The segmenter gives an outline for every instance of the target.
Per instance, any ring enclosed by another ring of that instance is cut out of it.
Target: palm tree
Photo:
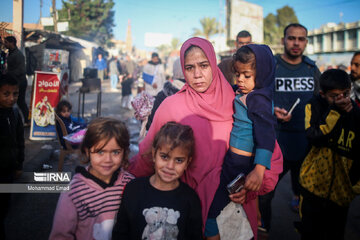
[[[179,39],[177,38],[173,38],[171,41],[170,47],[171,51],[175,50],[179,50],[178,49],[180,45],[181,44]]]
[[[205,17],[199,20],[202,27],[202,29],[195,28],[193,29],[194,31],[193,35],[196,36],[204,36],[208,41],[210,37],[215,34],[219,32],[221,26],[220,25],[216,20],[216,18]]]

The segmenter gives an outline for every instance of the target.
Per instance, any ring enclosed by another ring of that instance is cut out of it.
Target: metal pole
[[[54,31],[57,32],[58,32],[57,27],[57,19],[56,4],[56,0],[52,0],[52,5],[53,15]]]

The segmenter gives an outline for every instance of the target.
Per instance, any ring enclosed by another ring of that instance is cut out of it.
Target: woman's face
[[[204,92],[208,89],[212,82],[213,77],[211,68],[210,63],[207,58],[203,51],[199,47],[194,47],[189,51],[185,57],[184,69],[185,69],[184,75],[189,85],[196,91],[200,93]]]

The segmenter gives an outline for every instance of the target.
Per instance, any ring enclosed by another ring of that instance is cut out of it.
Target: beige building
[[[346,53],[350,52],[359,51],[360,47],[360,21],[356,21],[358,22],[334,24],[336,23],[328,23],[319,29],[309,31],[308,36],[309,44],[308,42],[307,52],[308,54],[329,53]]]
[[[235,39],[239,31],[245,30],[249,31],[252,36],[253,42],[258,43],[263,43],[263,9],[261,6],[241,0],[226,0],[226,23],[227,37],[227,41],[231,40],[235,40]]]

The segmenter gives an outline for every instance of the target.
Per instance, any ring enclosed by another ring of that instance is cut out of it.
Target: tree
[[[264,42],[269,45],[276,45],[280,44],[280,41],[283,36],[283,31],[286,26],[291,23],[298,23],[298,19],[292,7],[288,7],[287,5],[279,9],[277,9],[277,15],[275,15],[271,13],[266,16],[264,20]]]
[[[269,44],[268,45],[277,43],[277,40],[279,40],[279,30],[277,26],[277,20],[276,16],[271,13],[267,15],[267,16],[264,20],[264,40],[265,44]]]
[[[282,31],[288,24],[293,23],[298,23],[298,19],[293,9],[287,5],[280,9],[277,9],[277,24],[280,30]]]
[[[168,56],[171,51],[171,49],[170,51],[171,46],[167,44],[161,44],[163,45],[158,45],[160,46],[156,47],[156,49],[160,56],[165,57],[163,56]]]
[[[174,38],[171,40],[170,49],[171,47],[171,51],[177,50],[179,48],[180,44],[180,40],[178,38]]]
[[[110,10],[113,8],[114,4],[113,0],[63,0],[63,7],[60,11],[59,16],[69,13],[70,11],[69,29],[66,34],[84,39],[95,42],[102,46],[106,45],[110,45],[110,40],[113,36],[112,29],[115,25],[114,24],[114,11]]]
[[[201,19],[200,18],[200,22],[202,29],[194,28],[193,31],[194,31],[193,35],[196,36],[202,36],[206,38],[208,40],[212,35],[217,34],[220,30],[221,26],[220,25],[216,20],[216,18],[205,17]]]
[[[180,40],[177,38],[173,38],[170,44],[165,44],[159,45],[156,49],[159,54],[164,57],[167,56],[169,56],[170,53],[175,50],[178,50],[180,46]]]

